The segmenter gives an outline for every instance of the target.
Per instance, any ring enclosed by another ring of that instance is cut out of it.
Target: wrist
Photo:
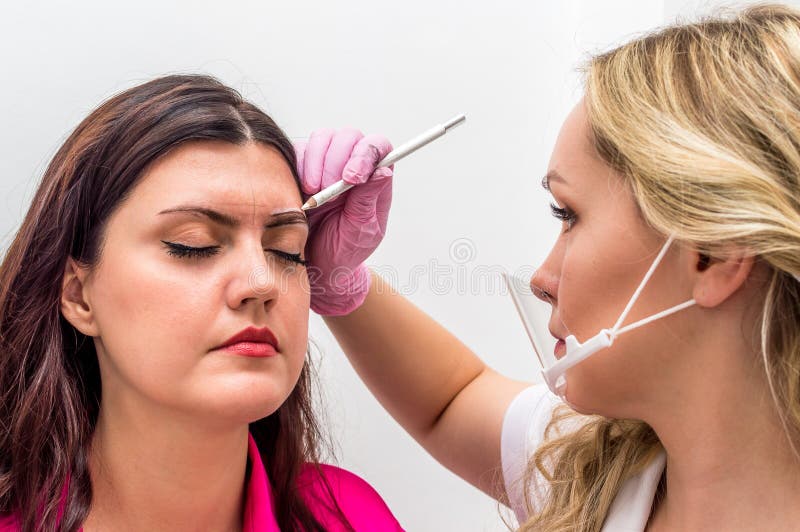
[[[322,274],[320,278],[311,282],[311,295],[310,308],[316,313],[323,316],[342,316],[352,312],[362,305],[368,293],[371,282],[370,272],[364,263],[354,268],[337,268],[327,274]]]

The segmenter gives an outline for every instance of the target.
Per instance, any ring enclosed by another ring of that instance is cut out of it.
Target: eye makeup
[[[562,208],[553,203],[550,203],[550,207],[552,215],[556,218],[567,224],[567,228],[571,229],[575,222],[577,218],[576,214],[570,209],[568,207]]]
[[[269,253],[282,262],[297,265],[306,266],[307,262],[302,258],[301,253],[294,253],[277,248],[294,248],[296,243],[298,232],[303,235],[303,242],[308,229],[306,216],[301,210],[294,208],[287,208],[270,213],[269,220],[263,227],[264,231],[272,235],[270,239],[273,246],[279,247],[263,247],[264,251]],[[193,218],[200,218],[210,223],[212,228],[220,228],[236,229],[241,225],[239,220],[230,214],[219,212],[203,206],[185,205],[162,211],[158,214],[168,214],[187,215]],[[199,247],[162,239],[161,242],[166,246],[168,255],[183,259],[199,259],[211,257],[219,253],[223,246],[217,245]],[[223,235],[219,234],[214,239]]]
[[[167,248],[167,253],[172,256],[187,259],[197,259],[210,257],[219,253],[220,246],[193,247],[178,243],[161,240]],[[264,251],[269,252],[278,257],[280,261],[296,264],[303,266],[307,266],[307,261],[302,258],[300,253],[293,253],[266,247]]]
[[[193,247],[178,243],[161,240],[167,247],[167,253],[170,255],[181,258],[203,258],[212,256],[218,253],[220,246]]]

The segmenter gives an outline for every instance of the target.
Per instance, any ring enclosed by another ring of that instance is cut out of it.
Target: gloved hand
[[[354,129],[322,129],[313,132],[307,142],[295,142],[298,171],[305,199],[341,179],[356,186],[319,207],[307,211],[311,233],[305,250],[311,289],[311,309],[321,315],[342,315],[350,313],[363,303],[370,285],[370,274],[363,261],[377,248],[385,233],[389,208],[391,203],[393,167],[375,168],[376,164],[391,151],[392,146],[386,137],[376,135],[366,136]]]

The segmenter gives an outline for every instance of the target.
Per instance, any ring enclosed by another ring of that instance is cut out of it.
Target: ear
[[[693,289],[693,296],[699,306],[710,308],[718,306],[734,294],[744,284],[751,272],[757,258],[741,249],[733,249],[725,253],[724,257],[711,257],[695,250],[690,255],[695,281]]]
[[[60,303],[60,310],[65,319],[84,335],[91,336],[100,336],[87,295],[86,282],[88,278],[88,269],[80,265],[72,257],[68,257],[62,282],[62,287]]]

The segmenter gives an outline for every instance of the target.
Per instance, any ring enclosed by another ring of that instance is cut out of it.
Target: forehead
[[[565,120],[559,133],[554,147],[549,166],[549,170],[567,176],[584,173],[590,166],[603,165],[596,154],[591,139],[591,132],[583,101],[581,100],[572,110]]]
[[[625,178],[603,160],[596,149],[584,102],[582,99],[572,110],[565,120],[557,138],[548,167],[548,174],[556,174],[564,177],[569,184],[570,191],[579,192],[583,195],[592,194],[606,194],[624,189],[628,192]]]
[[[275,148],[259,143],[236,145],[221,141],[192,141],[177,147],[151,165],[135,188],[130,198],[131,206],[142,208],[156,212],[180,203],[213,204],[227,209],[233,214],[238,214],[242,211],[251,212],[254,208],[268,210],[293,208],[301,205],[301,194],[287,162]]]

